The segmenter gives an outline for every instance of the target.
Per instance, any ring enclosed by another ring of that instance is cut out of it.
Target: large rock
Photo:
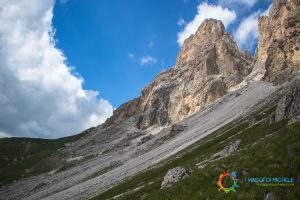
[[[212,156],[213,159],[217,157],[223,157],[221,158],[229,156],[237,150],[241,142],[241,141],[239,138],[238,140],[230,142],[229,145],[225,146],[224,149],[217,153]]]
[[[176,61],[176,66],[161,73],[155,78],[155,80],[144,88],[140,97],[123,105],[115,111],[112,117],[107,121],[106,125],[115,124],[134,115],[140,114],[140,119],[137,124],[137,128],[145,129],[156,124],[161,126],[166,124],[175,123],[193,114],[205,106],[213,102],[227,93],[228,89],[240,83],[251,71],[250,66],[252,59],[248,53],[240,50],[230,34],[225,32],[225,28],[221,21],[210,19],[204,21],[195,34],[190,36],[184,43]]]
[[[270,192],[266,194],[264,200],[276,200],[276,198],[273,192]]]
[[[232,141],[220,151],[214,154],[208,159],[204,160],[199,163],[196,164],[197,168],[201,170],[202,169],[209,163],[213,162],[222,158],[228,157],[229,156],[233,154],[238,148],[241,142],[241,139],[236,139],[238,140]]]
[[[188,174],[187,170],[181,167],[175,167],[175,168],[168,170],[167,174],[164,177],[164,179],[161,185],[161,188],[173,186],[172,185],[175,183],[188,176]]]
[[[258,45],[255,56],[253,70],[250,77],[255,80],[262,78],[267,81],[274,83],[276,85],[281,84],[294,77],[296,72],[300,70],[300,0],[274,0],[273,5],[268,16],[264,16],[260,17],[258,22],[259,30]]]

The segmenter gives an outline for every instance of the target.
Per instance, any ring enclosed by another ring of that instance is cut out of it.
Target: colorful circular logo
[[[237,192],[234,189],[239,187],[237,182],[238,182],[237,176],[235,171],[231,172],[233,173],[224,172],[219,176],[219,180],[218,180],[217,184],[219,187],[219,191],[223,190],[225,193],[229,193],[231,191]],[[224,187],[222,183],[222,182],[225,177],[230,177],[230,178],[233,182],[233,184],[229,187]]]

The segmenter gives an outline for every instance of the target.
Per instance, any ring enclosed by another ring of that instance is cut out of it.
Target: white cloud
[[[85,90],[82,88],[83,82],[82,78],[74,75],[71,68],[65,64],[66,59],[61,51],[55,47],[54,34],[52,23],[54,0],[43,1],[39,0],[31,0],[30,3],[26,0],[19,0],[17,1],[1,1],[0,6],[0,103],[0,132],[15,136],[47,137],[50,138],[63,136],[78,133],[86,128],[100,124],[108,117],[112,114],[113,109],[110,103],[103,99],[98,98],[99,93],[97,91]]]
[[[259,16],[266,15],[268,15],[271,5],[270,5],[268,9],[264,11],[258,11],[254,13],[242,20],[240,24],[234,34],[235,39],[236,39],[238,44],[241,48],[250,50],[256,45],[258,36],[258,20]]]
[[[269,9],[266,9],[263,13],[262,11],[261,16],[269,16],[269,13],[272,6],[272,4],[270,4],[268,8]]]
[[[237,6],[241,5],[244,6],[245,6],[249,8],[253,7],[258,1],[259,0],[219,0],[219,3],[220,5],[229,6],[231,7],[232,5]]]
[[[181,26],[185,25],[186,22],[185,21],[181,16],[177,22],[177,25],[183,27]]]
[[[211,5],[204,2],[199,5],[197,9],[198,9],[198,12],[192,21],[188,23],[187,24],[182,31],[177,34],[177,41],[180,46],[183,44],[184,40],[190,36],[190,35],[195,33],[203,21],[208,18],[212,18],[220,20],[223,22],[225,27],[226,27],[236,19],[236,14],[234,10],[230,10],[219,5],[218,6],[214,5]]]
[[[255,12],[243,20],[240,24],[238,28],[234,34],[235,38],[236,38],[237,42],[241,48],[251,49],[256,43],[256,42],[258,35],[258,18],[260,14],[259,12]]]
[[[149,55],[147,55],[145,56],[140,58],[139,61],[140,65],[142,66],[147,65],[151,65],[156,63],[157,61],[157,59]]]
[[[135,58],[135,54],[133,53],[129,53],[128,56],[130,59],[134,59]]]
[[[0,132],[0,138],[8,138],[12,136],[8,134],[3,132]]]

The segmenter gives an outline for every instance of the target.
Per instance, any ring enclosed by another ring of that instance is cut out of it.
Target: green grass
[[[300,146],[300,125],[289,127],[279,128],[283,123],[278,123],[271,132],[261,127],[257,127],[247,131],[251,135],[258,133],[259,135],[266,131],[266,134],[274,133],[275,134],[262,140],[252,147],[250,145],[253,141],[251,137],[245,138],[246,135],[240,135],[244,144],[240,147],[244,150],[238,152],[231,156],[210,164],[202,170],[197,170],[188,178],[170,188],[162,190],[157,188],[151,191],[144,189],[144,191],[139,191],[140,194],[136,193],[123,199],[138,199],[141,193],[149,193],[149,199],[200,199],[204,198],[213,199],[263,199],[264,195],[270,191],[276,195],[278,199],[300,199],[299,181],[295,187],[289,187],[285,188],[281,187],[263,187],[243,182],[243,177],[282,177],[293,177],[298,181],[300,177],[298,176],[300,160],[299,148]],[[236,170],[240,179],[240,187],[237,191],[227,194],[218,191],[216,183],[220,172],[229,170]],[[243,170],[248,175],[242,175]]]
[[[23,177],[28,177],[40,174],[51,170],[52,168],[47,161],[47,158],[57,151],[58,149],[63,147],[65,143],[76,141],[82,137],[90,131],[89,129],[77,135],[51,140],[49,139],[22,138],[4,138],[0,139],[0,183],[4,184],[8,184]],[[29,169],[32,171],[25,173],[25,169]],[[15,157],[19,161],[14,162]]]
[[[192,147],[187,150],[180,152],[180,156],[176,155],[167,161],[151,169],[131,178],[94,198],[92,200],[102,200],[111,198],[115,196],[132,190],[142,185],[146,187],[118,198],[131,200],[139,199],[146,194],[148,195],[143,199],[156,200],[169,200],[228,199],[263,199],[266,194],[271,191],[276,195],[277,199],[300,199],[299,181],[300,161],[300,123],[288,127],[286,121],[282,121],[274,124],[258,124],[249,128],[246,122],[241,123],[237,126],[226,131],[219,131],[217,136],[213,140],[211,136],[200,141]],[[219,175],[224,171],[232,171],[236,170],[240,179],[247,177],[262,177],[275,176],[294,177],[297,181],[296,186],[292,187],[263,187],[247,183],[246,185],[241,179],[240,183],[241,187],[237,189],[237,192],[226,194],[218,189],[216,183]],[[208,158],[215,153],[223,149],[229,142],[239,139],[243,140],[242,141],[237,152],[230,156],[209,164],[201,170],[197,169],[195,164],[200,162]],[[171,187],[164,189],[160,189],[160,185],[166,172],[170,169],[177,166],[182,166],[192,171],[190,176]],[[265,113],[271,114],[268,109]]]
[[[272,106],[269,108],[263,111],[256,114],[255,117],[257,121],[261,120],[265,118],[271,114],[276,111],[277,105],[273,105],[275,106]]]

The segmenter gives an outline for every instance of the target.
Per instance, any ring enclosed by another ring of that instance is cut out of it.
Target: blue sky
[[[259,16],[268,14],[270,0],[219,0],[209,1],[175,0],[33,0],[20,0],[16,1],[0,1],[0,98],[0,137],[21,136],[31,137],[54,138],[75,134],[80,132],[90,127],[99,125],[112,115],[114,109],[123,103],[140,95],[141,89],[154,79],[157,74],[163,70],[174,66],[181,45],[185,39],[195,32],[205,18],[214,18],[222,20],[226,27],[234,36],[240,47],[248,49],[253,55],[257,40],[257,20]]]
[[[70,0],[65,3],[56,3],[54,11],[54,15],[53,24],[56,29],[55,38],[58,40],[57,45],[64,53],[68,59],[69,64],[76,67],[76,71],[84,78],[85,82],[84,87],[91,89],[100,91],[100,95],[111,102],[114,107],[118,107],[121,104],[131,99],[140,95],[140,90],[153,79],[160,71],[171,67],[175,64],[176,56],[180,48],[177,42],[177,33],[183,28],[176,23],[181,18],[188,22],[192,20],[197,12],[197,7],[202,1],[190,0],[130,0],[126,1],[118,0],[91,0],[87,1],[79,0]],[[232,3],[228,8],[233,9],[237,12],[237,19],[228,27],[228,31],[233,32],[243,19],[259,10],[266,10],[271,3],[268,1],[258,1],[253,7],[243,6]],[[141,57],[149,55],[156,59],[156,62],[152,64],[141,66],[139,60]],[[217,5],[217,1],[206,1],[208,4]],[[250,50],[253,55],[254,50],[253,48]],[[133,58],[130,58],[129,53]]]
[[[54,27],[57,28],[55,38],[59,40],[57,44],[64,52],[70,65],[76,66],[76,70],[85,78],[85,87],[100,91],[102,97],[108,99],[116,107],[125,102],[135,97],[139,96],[141,88],[151,81],[159,72],[174,65],[176,57],[179,47],[176,41],[176,33],[181,29],[177,24],[178,18],[188,10],[193,11],[186,14],[190,17],[195,13],[197,4],[187,3],[172,0],[158,1],[133,0],[129,1],[111,0],[107,0],[99,1],[95,0],[89,1],[73,0],[65,4],[56,4],[54,15]],[[141,66],[138,60],[147,55],[149,55],[157,59],[155,64]],[[130,58],[130,54],[135,58]]]

